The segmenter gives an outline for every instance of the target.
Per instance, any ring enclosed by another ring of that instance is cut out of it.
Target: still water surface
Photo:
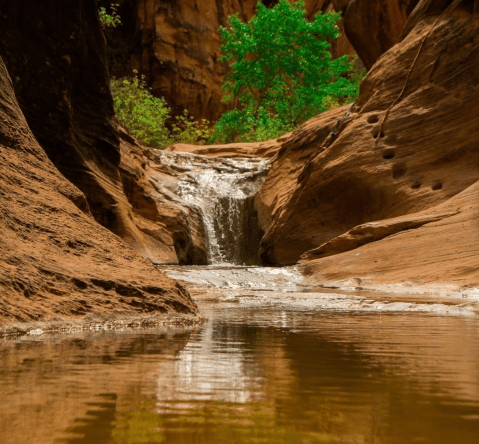
[[[442,317],[419,314],[370,314],[262,311],[218,305],[203,308],[211,322],[196,328],[155,330],[35,338],[0,342],[0,444],[64,443],[69,444],[150,444],[154,443],[189,444],[349,443],[382,444],[396,443],[473,444],[479,443],[479,323],[476,318]]]

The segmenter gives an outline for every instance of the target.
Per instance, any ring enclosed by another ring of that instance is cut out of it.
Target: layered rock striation
[[[90,214],[85,196],[80,190],[63,177],[49,159],[32,134],[16,100],[12,83],[2,59],[0,57],[0,151],[1,163],[0,186],[0,323],[3,329],[13,322],[46,321],[61,323],[73,318],[82,319],[90,313],[126,320],[133,314],[147,316],[177,313],[198,315],[197,307],[183,288],[157,270],[150,261],[143,259],[115,235],[98,224]]]
[[[422,0],[411,13],[400,38],[374,65],[361,86],[360,96],[350,113],[347,107],[318,116],[297,129],[283,142],[266,182],[257,199],[257,204],[266,233],[262,242],[262,258],[267,263],[281,265],[295,263],[302,255],[305,272],[319,282],[356,278],[363,283],[378,282],[454,283],[465,287],[478,285],[479,258],[477,254],[479,246],[477,184],[479,177],[478,148],[479,132],[472,122],[477,112],[479,76],[477,35],[479,23],[476,4],[472,1],[443,2],[432,0]]]

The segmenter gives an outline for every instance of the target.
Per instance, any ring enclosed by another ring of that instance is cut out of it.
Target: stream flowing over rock
[[[178,172],[176,186],[173,190],[182,201],[185,206],[197,211],[203,224],[206,237],[208,264],[221,264],[253,265],[259,263],[259,244],[262,236],[254,206],[254,196],[261,186],[270,166],[265,160],[253,158],[223,158],[213,159],[208,157],[186,153],[163,152],[159,155],[161,163]]]

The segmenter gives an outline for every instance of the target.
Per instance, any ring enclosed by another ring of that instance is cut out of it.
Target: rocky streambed
[[[428,313],[438,315],[450,315],[473,316],[479,314],[479,293],[461,293],[440,289],[425,291],[420,287],[408,286],[384,287],[373,290],[362,289],[356,282],[344,282],[336,286],[324,287],[310,282],[299,270],[297,266],[287,267],[245,267],[219,265],[221,266],[180,266],[160,267],[170,277],[181,282],[200,305],[216,303],[230,307],[235,306],[262,311],[277,310],[314,312],[411,313]]]

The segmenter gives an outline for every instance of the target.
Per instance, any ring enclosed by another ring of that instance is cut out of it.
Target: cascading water
[[[182,177],[178,184],[178,195],[188,204],[198,209],[202,217],[208,239],[208,264],[256,265],[259,263],[258,252],[261,235],[256,212],[254,208],[254,196],[259,189],[269,168],[268,161],[261,159],[251,158],[232,159],[214,158],[186,153],[162,153],[163,163],[183,173]]]

